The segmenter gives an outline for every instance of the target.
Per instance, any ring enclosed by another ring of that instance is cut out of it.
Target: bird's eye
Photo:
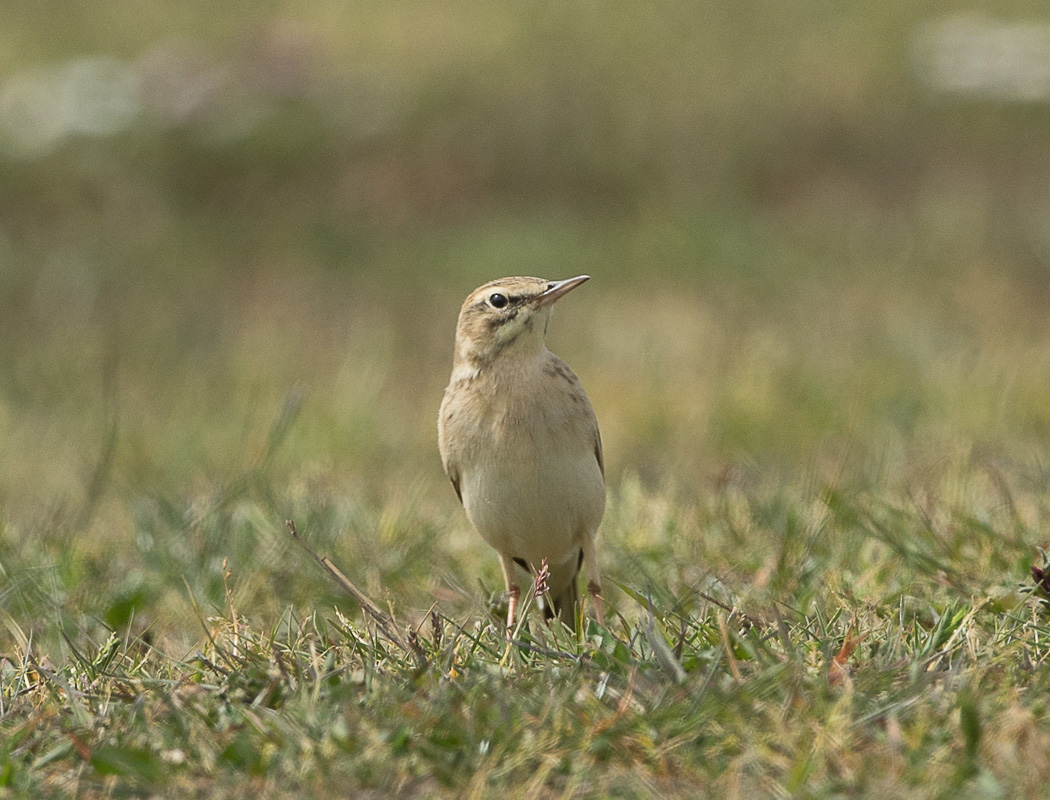
[[[493,293],[488,299],[489,304],[494,308],[499,309],[506,307],[509,301],[507,297],[500,293]]]

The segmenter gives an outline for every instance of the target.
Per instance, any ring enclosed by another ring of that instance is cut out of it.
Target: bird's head
[[[554,281],[533,277],[510,277],[489,282],[472,292],[465,301],[459,314],[456,338],[456,362],[474,369],[484,367],[502,354],[512,352],[526,353],[542,349],[544,336],[551,315],[554,302],[590,278],[586,274],[569,279]]]

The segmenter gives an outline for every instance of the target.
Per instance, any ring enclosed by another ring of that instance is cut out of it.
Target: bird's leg
[[[512,632],[514,625],[515,618],[520,596],[520,587],[516,585],[507,590],[509,599],[508,604],[507,629],[508,636]]]
[[[500,554],[500,561],[508,597],[508,606],[507,625],[505,633],[506,647],[504,654],[500,662],[500,668],[506,666],[514,651],[513,643],[514,623],[520,596],[520,587],[515,578],[514,568],[515,564],[511,557]]]
[[[507,633],[508,639],[513,629],[518,604],[520,597],[520,587],[514,577],[514,562],[512,558],[501,553],[500,556],[500,561],[508,597]]]
[[[596,618],[599,624],[603,627],[605,626],[603,609],[601,597],[601,587],[599,583],[589,580],[588,583],[588,592],[591,596],[594,603],[595,613]]]
[[[596,619],[601,626],[605,626],[601,595],[601,587],[600,572],[595,552],[593,535],[588,535],[583,537],[582,547],[585,572],[588,581],[587,590],[594,604]]]

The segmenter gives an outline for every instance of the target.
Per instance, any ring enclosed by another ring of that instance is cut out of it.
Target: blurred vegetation
[[[437,602],[447,615],[478,614],[500,582],[495,558],[468,527],[440,470],[434,431],[460,301],[475,285],[505,274],[595,278],[560,306],[549,342],[581,374],[602,423],[611,490],[603,556],[611,579],[640,592],[643,575],[664,604],[715,581],[730,603],[786,601],[800,613],[821,612],[830,595],[865,608],[915,601],[932,608],[1017,585],[1047,534],[1050,421],[1050,105],[938,93],[916,73],[915,38],[924,25],[958,9],[957,3],[795,4],[479,2],[142,3],[33,3],[7,9],[0,41],[0,383],[0,612],[57,664],[117,634],[141,638],[174,660],[190,656],[202,639],[193,608],[238,609],[267,630],[290,606],[353,609],[288,543],[286,517],[368,591],[412,620]],[[57,127],[42,91],[73,81],[112,115]],[[1045,3],[1005,0],[993,9],[1001,18],[1040,19]],[[0,654],[19,644],[0,631]]]

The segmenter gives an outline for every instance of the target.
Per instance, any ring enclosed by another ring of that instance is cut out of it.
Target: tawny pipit
[[[473,291],[462,306],[457,323],[453,372],[442,402],[438,423],[439,445],[444,466],[474,528],[498,552],[509,598],[508,628],[513,625],[521,590],[514,576],[515,563],[535,574],[545,559],[549,570],[544,610],[574,627],[578,605],[577,574],[583,564],[599,622],[603,623],[599,570],[593,542],[604,512],[605,498],[603,454],[596,417],[582,385],[567,364],[546,348],[544,338],[554,302],[589,278],[585,275],[559,282],[532,277],[511,277],[490,282]]]

